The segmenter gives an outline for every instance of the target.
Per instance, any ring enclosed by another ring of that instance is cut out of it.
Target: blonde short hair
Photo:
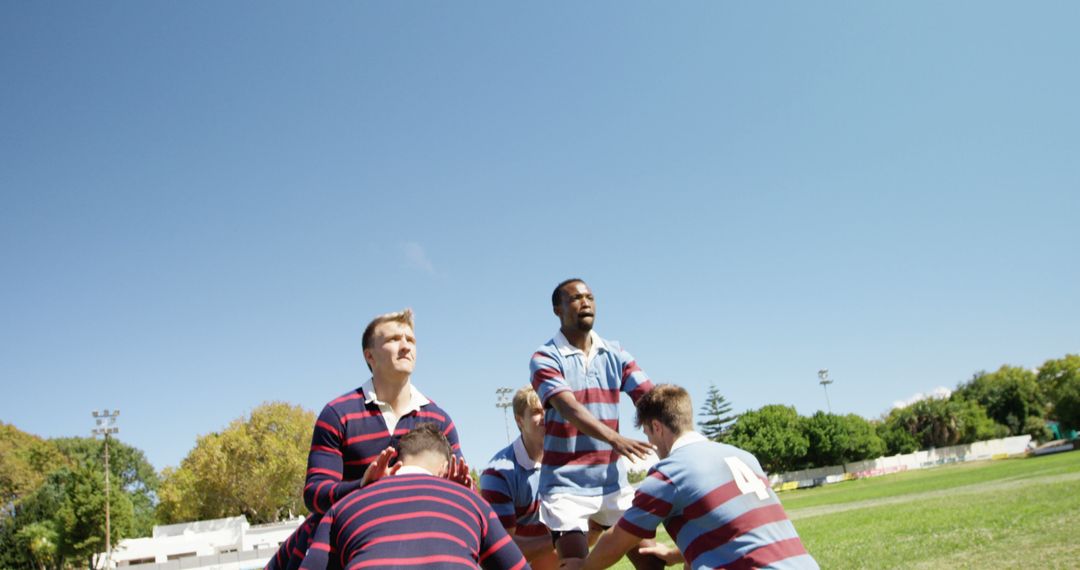
[[[513,409],[515,418],[524,417],[529,410],[535,407],[542,407],[540,400],[537,394],[530,385],[521,388],[516,392],[512,402]]]
[[[388,322],[399,322],[404,324],[415,331],[413,316],[413,312],[409,307],[401,311],[388,313],[375,317],[367,326],[364,331],[362,338],[362,349],[366,350],[370,347],[375,328],[379,325]]]

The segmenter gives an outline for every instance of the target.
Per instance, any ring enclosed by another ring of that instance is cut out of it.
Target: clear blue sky
[[[830,368],[832,410],[875,418],[899,401],[1006,363],[1029,367],[1080,349],[1080,37],[1076,2],[852,2],[848,3],[616,2],[8,2],[0,6],[0,420],[41,436],[88,435],[93,408],[121,408],[121,438],[144,450],[157,468],[178,464],[200,435],[219,429],[264,401],[283,400],[313,409],[367,380],[359,336],[372,315],[409,306],[416,310],[419,357],[415,382],[456,419],[468,461],[478,466],[506,442],[494,389],[526,384],[528,356],[558,327],[547,300],[555,283],[571,275],[588,279],[598,298],[597,331],[626,345],[653,379],[684,384],[699,401],[712,381],[739,411],[782,402],[807,415],[826,406],[815,371]]]

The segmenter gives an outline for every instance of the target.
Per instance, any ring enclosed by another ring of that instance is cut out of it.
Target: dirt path
[[[788,510],[789,518],[793,520],[803,519],[817,516],[873,507],[905,503],[914,501],[939,497],[1002,491],[1035,484],[1044,484],[1080,480],[1080,473],[1071,473],[973,484],[945,489],[906,494],[898,496],[874,499],[831,505],[825,505],[792,510]]]

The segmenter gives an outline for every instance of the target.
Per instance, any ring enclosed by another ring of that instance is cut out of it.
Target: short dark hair
[[[429,451],[444,456],[448,462],[451,456],[451,447],[446,437],[441,431],[437,424],[430,422],[416,424],[412,430],[398,438],[395,447],[397,448],[399,461],[406,457],[417,457]]]
[[[555,288],[552,294],[552,303],[553,307],[557,307],[561,301],[561,289],[565,286],[572,283],[578,282],[585,283],[583,279],[577,278],[569,278],[559,283]]]
[[[679,433],[693,430],[693,411],[691,399],[687,391],[681,387],[673,384],[659,384],[640,398],[636,404],[637,410],[635,424],[638,428],[650,420],[658,420],[674,432]]]

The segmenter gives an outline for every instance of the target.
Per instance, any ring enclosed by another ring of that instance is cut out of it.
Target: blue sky
[[[826,405],[815,371],[830,368],[832,410],[875,418],[898,402],[1006,363],[1028,367],[1080,350],[1080,159],[1079,5],[1071,2],[750,3],[220,2],[196,2],[5,2],[0,7],[0,420],[41,436],[87,435],[93,408],[120,408],[121,439],[143,449],[157,468],[178,464],[200,435],[219,429],[264,401],[283,400],[313,409],[367,380],[359,345],[363,326],[374,315],[410,305],[417,313],[417,385],[455,417],[468,461],[480,465],[506,441],[494,389],[526,384],[528,356],[558,327],[547,300],[554,285],[567,276],[583,276],[598,296],[597,332],[623,342],[655,380],[684,384],[699,401],[712,381],[739,411],[782,402],[808,415]]]

